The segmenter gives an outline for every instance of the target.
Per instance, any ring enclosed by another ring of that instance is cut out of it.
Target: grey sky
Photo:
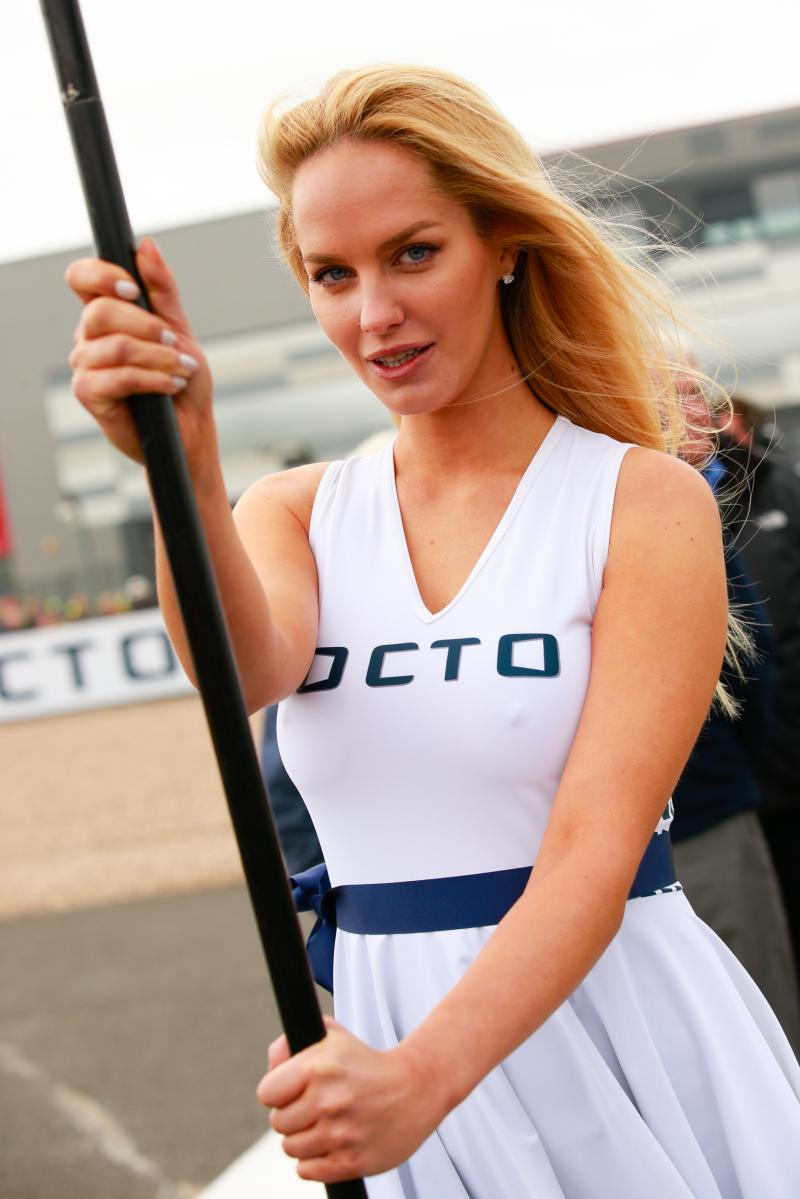
[[[797,57],[800,10],[795,0],[760,0],[743,11],[728,0],[675,0],[655,7],[638,0],[561,0],[483,0],[405,0],[388,5],[375,0],[309,0],[281,5],[260,0],[83,0],[82,7],[134,225],[140,232],[260,206],[267,198],[254,169],[254,134],[261,108],[278,92],[309,92],[336,69],[376,61],[423,61],[457,71],[482,86],[541,152],[800,103]],[[3,185],[0,189],[0,262],[87,241],[89,233],[38,5],[32,0],[4,0],[0,10],[0,42],[5,118],[2,128]]]

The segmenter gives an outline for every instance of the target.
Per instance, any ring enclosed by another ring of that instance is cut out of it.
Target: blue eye
[[[420,264],[428,260],[436,251],[436,247],[426,244],[415,244],[404,249],[400,254],[398,259],[408,258],[407,264]]]
[[[395,265],[406,266],[413,266],[426,264],[437,252],[439,247],[422,243],[418,243],[408,246],[399,252],[393,261]],[[333,287],[351,277],[353,273],[350,269],[338,266],[331,266],[320,269],[317,273],[310,276],[310,282],[325,287]]]
[[[311,277],[312,282],[325,286],[329,286],[343,281],[347,277],[348,271],[344,268],[335,266],[326,268]]]

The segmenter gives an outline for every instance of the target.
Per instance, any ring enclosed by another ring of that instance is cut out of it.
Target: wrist
[[[195,445],[191,454],[187,454],[187,463],[192,482],[198,501],[217,496],[221,489],[227,496],[219,453],[215,422],[210,416],[208,422],[197,432]]]
[[[420,1039],[415,1032],[401,1042],[394,1051],[403,1062],[408,1075],[411,1092],[417,1099],[422,1097],[433,1114],[432,1128],[437,1127],[450,1111],[464,1099],[471,1088],[461,1086],[458,1077],[459,1072],[447,1058],[446,1053],[432,1052]]]

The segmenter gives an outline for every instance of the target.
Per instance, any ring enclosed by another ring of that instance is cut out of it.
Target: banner
[[[187,694],[194,690],[173,652],[158,608],[16,632],[0,634],[0,724],[115,705],[131,704]]]

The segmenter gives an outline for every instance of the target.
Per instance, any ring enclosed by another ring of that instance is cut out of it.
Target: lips
[[[404,377],[426,358],[433,346],[433,342],[428,344],[406,345],[397,346],[385,351],[370,356],[367,360],[381,378],[391,379]]]

